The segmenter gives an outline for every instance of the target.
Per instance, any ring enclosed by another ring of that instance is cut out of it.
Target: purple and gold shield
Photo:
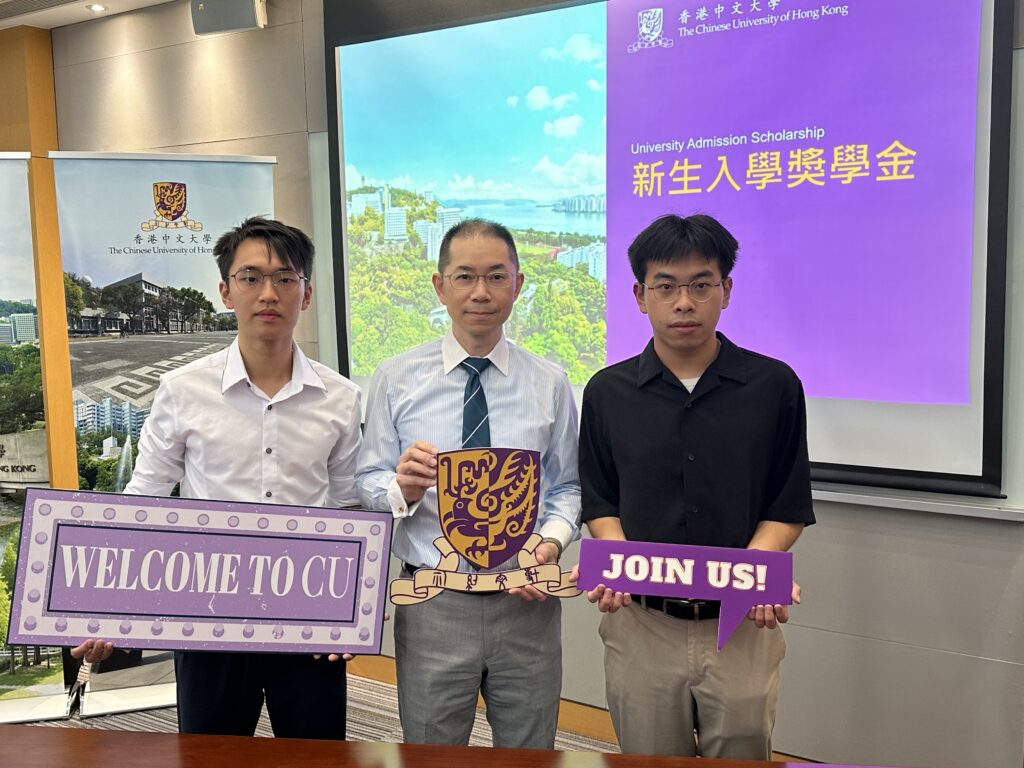
[[[537,521],[540,491],[540,452],[517,449],[483,448],[443,452],[438,455],[438,479],[437,484],[440,522],[443,534],[452,547],[471,562],[483,568],[494,568],[514,556],[522,547],[533,531]]]
[[[174,221],[180,218],[186,211],[186,184],[181,182],[165,182],[153,182],[153,194],[156,214],[169,221]]]

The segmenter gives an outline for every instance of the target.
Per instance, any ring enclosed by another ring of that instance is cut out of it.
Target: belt
[[[501,594],[502,590],[467,591],[457,590],[460,594],[482,596]],[[405,572],[411,577],[418,571],[427,568],[426,566],[418,567],[403,562],[403,571]]]
[[[647,610],[659,611],[673,618],[695,621],[718,618],[720,614],[720,601],[689,600],[666,598],[658,596],[632,595],[634,601]]]

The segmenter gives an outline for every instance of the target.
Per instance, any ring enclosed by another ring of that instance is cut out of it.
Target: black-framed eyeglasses
[[[274,287],[283,292],[292,292],[300,289],[304,281],[308,281],[308,278],[303,277],[293,270],[278,270],[270,274],[265,274],[256,268],[244,268],[229,276],[234,279],[240,291],[247,293],[252,293],[261,290],[264,280],[270,279]]]
[[[679,283],[668,280],[660,280],[652,285],[642,284],[646,290],[650,292],[654,299],[659,302],[668,302],[676,300],[681,290],[685,288],[693,301],[701,303],[709,301],[714,294],[717,287],[721,286],[722,282],[713,283],[702,278],[688,283]]]
[[[479,280],[483,279],[488,287],[496,289],[506,288],[513,285],[516,273],[505,271],[493,271],[482,275],[468,272],[457,272],[444,275],[454,289],[458,291],[465,291],[473,289],[477,284]]]

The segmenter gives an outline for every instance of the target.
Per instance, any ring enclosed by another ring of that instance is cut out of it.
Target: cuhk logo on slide
[[[187,188],[184,182],[176,182],[163,181],[152,183],[152,193],[155,207],[154,212],[157,218],[141,223],[142,231],[151,231],[157,228],[187,228],[193,231],[201,231],[203,227],[202,223],[187,218]]]
[[[638,38],[637,42],[630,44],[627,49],[630,54],[640,50],[659,47],[671,48],[674,43],[671,39],[662,36],[664,15],[663,8],[652,8],[638,12]]]

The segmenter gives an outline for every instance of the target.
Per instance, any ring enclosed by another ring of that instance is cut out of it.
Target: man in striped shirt
[[[472,218],[448,230],[442,242],[433,287],[451,317],[451,327],[443,339],[430,342],[380,364],[370,385],[363,447],[356,476],[361,500],[369,509],[390,510],[397,519],[392,552],[405,563],[404,575],[438,564],[439,555],[432,542],[441,535],[436,489],[438,452],[477,445],[535,450],[541,453],[542,485],[538,529],[544,540],[535,552],[539,563],[556,562],[564,547],[578,535],[580,504],[577,459],[577,412],[564,370],[508,342],[502,331],[524,282],[513,237],[503,225]],[[468,744],[478,693],[484,697],[496,747],[553,748],[561,684],[560,605],[531,586],[492,593],[446,592],[426,602],[395,608],[395,634],[400,716],[406,742]],[[462,558],[459,571],[475,573],[475,567]],[[514,560],[497,568],[514,567]]]

